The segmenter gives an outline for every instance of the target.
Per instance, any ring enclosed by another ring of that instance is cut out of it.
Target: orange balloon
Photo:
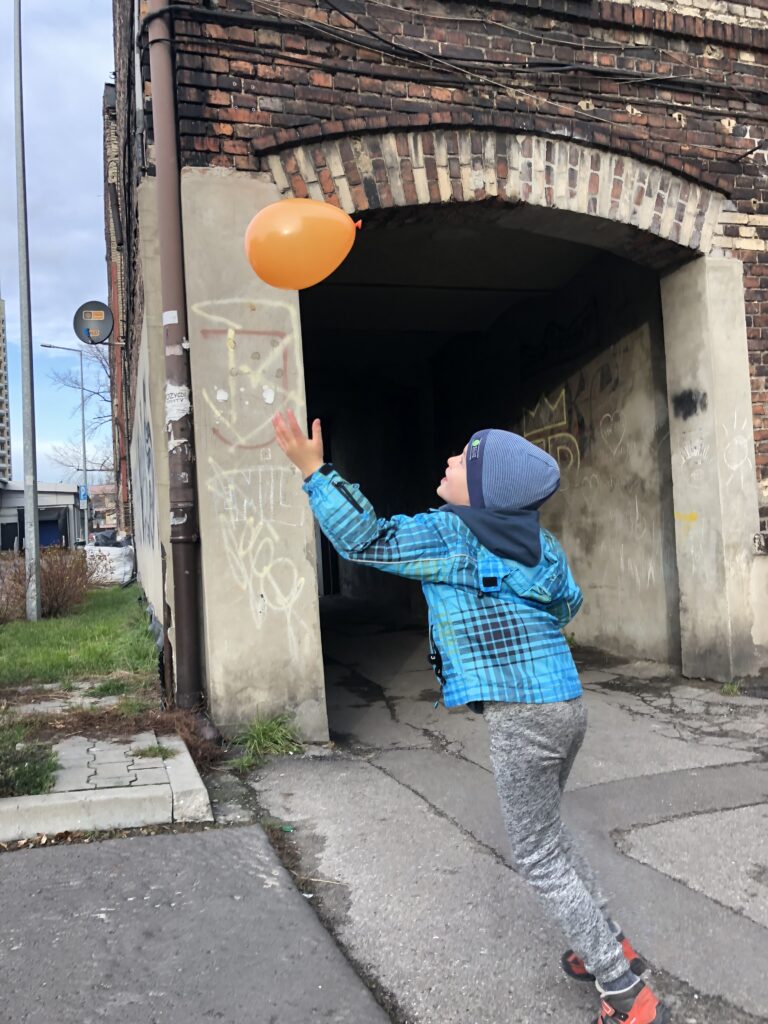
[[[334,271],[345,259],[352,247],[360,222],[355,223],[347,214],[334,205],[318,200],[290,198],[269,205],[258,212],[250,222],[245,235],[245,252],[251,267],[262,280],[275,287],[285,289],[304,289],[320,282]]]

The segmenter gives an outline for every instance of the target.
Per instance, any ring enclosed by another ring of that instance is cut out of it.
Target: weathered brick
[[[354,35],[355,27],[346,17],[304,0],[296,0],[285,9],[306,19],[286,33],[249,24],[223,26],[205,22],[199,8],[194,19],[175,19],[181,163],[259,169],[261,156],[295,143],[310,143],[322,193],[339,201],[321,162],[323,139],[334,138],[344,171],[344,186],[360,209],[415,201],[427,191],[431,202],[480,198],[497,188],[500,196],[569,207],[584,213],[626,217],[643,230],[632,255],[653,261],[650,233],[665,234],[692,248],[711,246],[744,261],[749,347],[761,371],[768,355],[768,193],[765,157],[753,151],[764,137],[767,105],[762,93],[768,65],[768,0],[708,5],[702,0],[665,0],[665,11],[642,0],[528,0],[488,7],[481,25],[474,8],[460,0],[451,6],[451,22],[414,3],[401,10],[345,0],[344,8],[394,41],[445,57],[479,62],[461,72],[417,66],[355,42],[324,38],[312,27],[331,24]],[[680,177],[726,193],[731,204],[720,226],[677,185]],[[507,68],[512,63],[560,61],[573,70],[522,79]],[[473,128],[471,187],[463,180],[457,134]],[[402,168],[395,174],[378,142],[393,132]],[[418,181],[410,160],[408,135],[417,132],[424,164]],[[371,163],[359,166],[348,140],[356,135],[365,140]],[[227,11],[253,14],[251,0],[228,0]],[[288,177],[300,196],[307,190],[296,167]],[[756,416],[768,431],[764,401],[755,399]],[[502,83],[499,87],[467,77],[467,69]],[[681,79],[681,54],[695,83]],[[146,53],[141,78],[149,88]],[[231,143],[228,150],[211,148],[211,143]],[[562,162],[558,139],[569,147]],[[487,149],[485,130],[496,137]],[[671,172],[659,183],[658,168]]]

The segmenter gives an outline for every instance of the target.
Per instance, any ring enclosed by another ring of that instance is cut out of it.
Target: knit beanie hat
[[[543,450],[515,433],[496,429],[484,429],[473,434],[468,445],[466,457],[468,489],[471,507],[498,510],[536,509],[557,490],[560,484],[560,472],[556,460]]]

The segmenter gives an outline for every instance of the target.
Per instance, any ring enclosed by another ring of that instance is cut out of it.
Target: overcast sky
[[[40,349],[42,342],[78,347],[72,327],[73,313],[82,302],[93,299],[107,300],[103,202],[102,99],[105,82],[111,81],[113,61],[111,0],[21,0],[22,12],[25,128],[38,460],[40,482],[56,482],[70,477],[48,457],[54,443],[79,439],[79,392],[58,389],[48,378],[52,370],[66,367],[80,372],[77,354]],[[0,285],[6,306],[14,479],[23,479],[14,116],[13,0],[0,0]]]

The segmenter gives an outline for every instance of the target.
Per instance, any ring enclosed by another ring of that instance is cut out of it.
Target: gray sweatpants
[[[484,714],[489,730],[491,760],[516,870],[538,893],[550,915],[560,924],[571,945],[602,985],[612,981],[630,969],[619,942],[610,930],[603,909],[605,905],[596,877],[561,820],[561,797],[572,766],[585,734],[587,717],[582,698],[569,701],[544,704],[501,703],[485,702]]]

